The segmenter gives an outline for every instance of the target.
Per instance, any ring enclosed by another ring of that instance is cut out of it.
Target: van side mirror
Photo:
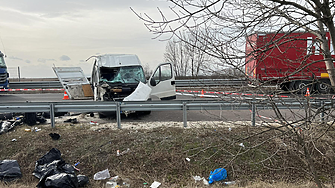
[[[150,81],[150,85],[152,86],[156,86],[157,84],[154,78],[151,78]]]

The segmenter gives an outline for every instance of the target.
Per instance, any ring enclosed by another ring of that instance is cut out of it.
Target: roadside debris
[[[11,113],[1,113],[0,116],[0,120],[4,120],[13,119],[13,114]]]
[[[94,174],[94,180],[103,180],[109,178],[110,178],[110,174],[108,169],[105,169],[105,170],[97,172],[98,173]]]
[[[195,182],[200,181],[205,178],[203,176],[202,178],[199,176],[193,176],[193,177],[195,181]]]
[[[93,125],[97,125],[99,124],[95,121],[90,121],[90,124]]]
[[[77,175],[78,183],[78,187],[83,187],[89,182],[89,178],[87,176],[83,175]]]
[[[190,162],[191,160],[191,159],[187,157],[186,160],[186,161]]]
[[[13,121],[14,120],[10,121],[0,121],[0,136],[3,133],[5,133],[13,129],[14,129],[14,127],[21,124],[21,120],[17,120]]]
[[[244,148],[245,147],[243,143],[241,143],[238,145]]]
[[[126,187],[130,187],[130,182],[129,184],[130,180],[127,178],[122,178],[118,176],[113,176],[115,177],[111,177],[106,183],[106,187],[105,185],[106,188],[111,188]]]
[[[150,188],[157,188],[162,184],[159,182],[155,181],[151,184]]]
[[[37,122],[41,124],[46,122],[46,119],[44,118],[42,113],[30,112],[28,113],[24,113],[24,115],[23,122],[30,126],[36,125],[37,123]]]
[[[223,182],[224,185],[232,185],[237,183],[234,181],[226,181],[228,182]]]
[[[213,173],[211,170],[209,178],[209,184],[211,184],[215,181],[220,181],[226,178],[227,176],[227,171],[223,168],[217,168],[219,169],[215,169]]]
[[[106,182],[106,188],[114,188],[118,187],[117,181],[119,177],[120,176],[115,176],[111,178],[110,177],[109,181]]]
[[[198,176],[193,176],[193,177],[195,181],[195,182],[200,181],[202,180],[204,185],[207,185],[208,187],[209,184],[207,180],[206,179],[206,178]]]
[[[64,123],[74,123],[74,124],[78,123],[78,122],[77,118],[70,118],[66,120],[65,119]]]
[[[60,135],[57,133],[50,133],[49,136],[54,140],[59,140],[60,139]]]
[[[88,178],[83,175],[76,175],[74,169],[71,165],[67,163],[61,158],[61,154],[59,150],[53,147],[50,151],[38,160],[36,161],[35,168],[33,172],[34,176],[40,179],[39,183],[37,185],[38,188],[76,188],[80,186],[83,186],[88,183]]]
[[[1,161],[0,162],[0,180],[3,181],[11,181],[22,177],[22,175],[18,162],[15,160],[3,160]]]
[[[119,149],[118,151],[117,149],[117,156],[121,156],[129,152],[130,150],[128,147],[127,150],[125,150],[120,153]]]

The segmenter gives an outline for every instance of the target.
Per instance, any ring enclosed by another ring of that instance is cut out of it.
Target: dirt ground
[[[254,136],[262,127],[250,127],[250,122],[190,122],[187,128],[184,128],[182,122],[152,122],[140,123],[132,122],[122,124],[122,129],[118,129],[116,123],[109,123],[109,119],[101,119],[87,115],[56,118],[56,128],[52,128],[48,122],[44,124],[32,126],[22,125],[16,127],[13,131],[0,135],[0,160],[9,159],[18,160],[23,176],[22,178],[6,185],[0,182],[0,187],[36,187],[39,180],[32,175],[35,166],[35,162],[50,150],[56,148],[61,151],[63,159],[70,164],[81,163],[77,166],[81,171],[77,173],[89,176],[90,183],[85,187],[104,187],[107,180],[97,181],[93,179],[94,174],[107,168],[112,176],[118,176],[133,187],[149,187],[155,181],[162,183],[160,188],[171,187],[206,187],[202,181],[195,181],[193,176],[200,176],[208,179],[209,173],[217,168],[225,168],[228,173],[227,181],[233,181],[237,183],[231,187],[316,187],[314,183],[310,183],[311,177],[305,164],[289,147],[291,143],[282,139],[273,139],[273,135],[277,134],[274,130],[261,135]],[[332,181],[334,176],[334,169],[331,161],[323,161],[317,167],[323,182],[328,183]],[[52,140],[48,133],[57,133],[61,135],[60,140]],[[209,187],[223,187],[222,183],[216,182]],[[63,121],[76,117],[77,121],[67,123]],[[26,132],[25,129],[37,129],[42,129],[36,132]],[[117,156],[117,151],[122,154]]]

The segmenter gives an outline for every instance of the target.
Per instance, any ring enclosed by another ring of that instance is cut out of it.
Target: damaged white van
[[[137,100],[143,101],[153,97],[163,100],[176,98],[175,79],[173,72],[172,63],[167,63],[161,64],[155,69],[154,74],[150,76],[148,84],[141,64],[141,63],[137,55],[123,54],[105,54],[107,55],[94,56],[93,66],[91,78],[91,83],[93,90],[95,101],[123,101],[124,99],[129,100]],[[134,97],[127,97],[134,92],[136,88],[139,90]],[[146,86],[143,85],[139,86],[139,84],[146,84]]]
[[[92,98],[96,101],[145,101],[155,97],[161,100],[176,99],[175,78],[173,71],[173,65],[170,63],[164,63],[159,65],[147,81],[140,61],[137,55],[129,54],[106,54],[104,55],[93,56],[88,59],[93,59],[93,65],[90,83],[80,67],[53,67],[53,69],[68,95],[70,99],[85,99]]]

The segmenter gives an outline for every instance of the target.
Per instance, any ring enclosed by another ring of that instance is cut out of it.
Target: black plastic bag
[[[53,147],[48,153],[43,156],[43,157],[36,161],[35,169],[33,173],[34,176],[40,179],[40,180],[37,186],[39,188],[77,188],[79,184],[82,186],[89,182],[87,177],[87,182],[84,177],[80,177],[80,184],[75,172],[75,170],[73,166],[67,163],[61,158],[61,154],[59,150]]]
[[[49,136],[54,140],[59,140],[60,136],[58,133],[50,133]]]
[[[87,176],[83,175],[79,175],[77,176],[78,182],[78,186],[81,187],[85,186],[89,181],[89,178]]]
[[[78,180],[76,175],[75,174],[61,173],[55,173],[55,171],[53,170],[51,170],[40,179],[40,181],[37,186],[39,188],[78,188]]]
[[[4,161],[0,161],[0,180],[7,181],[11,181],[15,179],[21,178],[22,176],[22,175],[18,162],[15,160],[2,160]]]

